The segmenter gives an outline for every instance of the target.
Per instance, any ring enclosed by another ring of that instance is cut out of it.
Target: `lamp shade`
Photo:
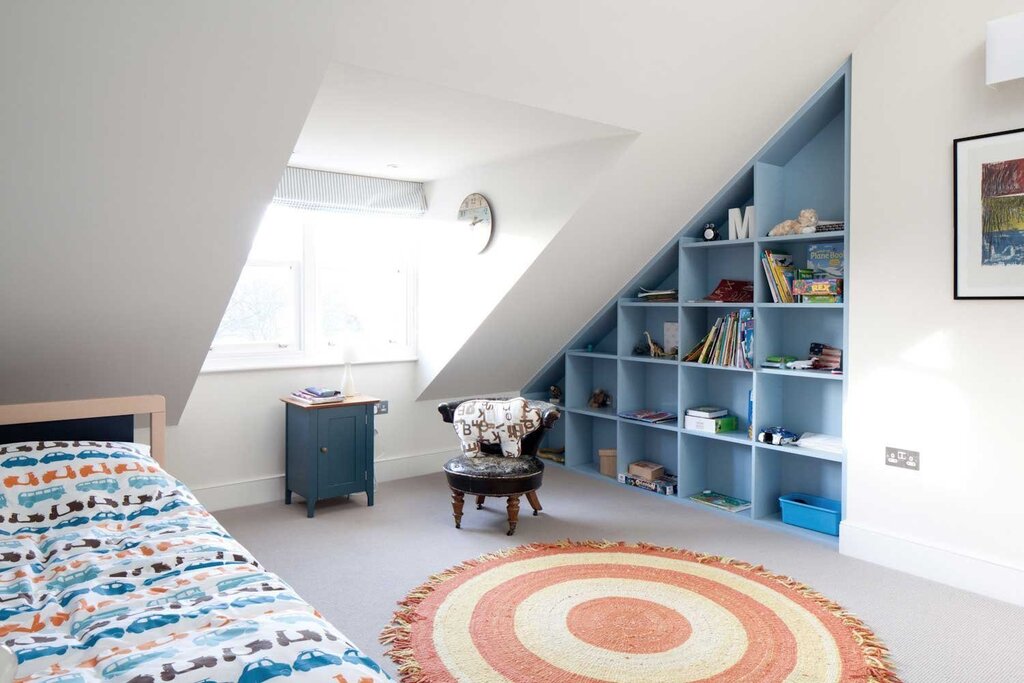
[[[986,55],[986,84],[991,85],[1024,77],[1024,13],[1020,13],[987,22]]]

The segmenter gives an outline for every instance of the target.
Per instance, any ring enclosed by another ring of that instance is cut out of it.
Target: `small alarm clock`
[[[709,222],[704,225],[702,234],[704,241],[716,241],[721,238],[715,223]]]

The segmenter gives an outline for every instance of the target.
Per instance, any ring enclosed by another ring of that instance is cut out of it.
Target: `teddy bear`
[[[818,217],[815,209],[802,209],[796,219],[789,219],[781,222],[775,226],[769,231],[768,236],[778,236],[794,234],[802,234],[813,233],[818,223]]]

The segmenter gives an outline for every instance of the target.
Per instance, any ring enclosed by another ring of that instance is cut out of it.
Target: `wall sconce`
[[[987,22],[986,53],[986,82],[989,86],[1024,77],[1024,13],[1020,13]]]

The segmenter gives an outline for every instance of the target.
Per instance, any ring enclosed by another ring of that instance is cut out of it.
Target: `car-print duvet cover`
[[[185,486],[163,471],[148,455],[148,447],[133,443],[34,442],[0,445],[0,640],[14,651],[19,661],[16,682],[85,683],[94,681],[248,683],[287,679],[344,683],[368,683],[391,679],[279,578],[266,570],[203,508]]]

